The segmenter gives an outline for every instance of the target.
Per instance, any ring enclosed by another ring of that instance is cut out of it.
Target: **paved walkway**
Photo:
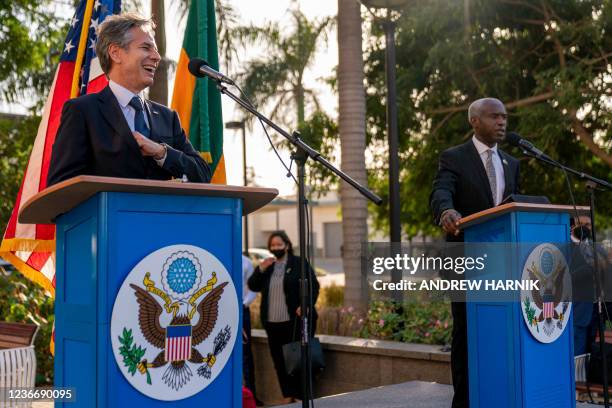
[[[434,383],[430,383],[418,381],[410,381],[410,382],[374,388],[366,390],[326,397],[315,400],[315,408],[371,408],[443,408],[451,406],[452,390],[451,386]],[[596,405],[579,403],[575,407],[580,408],[597,407]],[[301,408],[301,403],[282,406],[286,408]]]
[[[321,408],[441,408],[450,407],[452,395],[452,386],[418,381],[412,381],[404,383],[380,387],[322,398],[315,400],[315,408]],[[38,402],[33,404],[31,408],[53,408],[53,402]],[[577,403],[576,408],[583,408],[600,407],[591,404]],[[301,403],[281,406],[277,408],[301,408]]]

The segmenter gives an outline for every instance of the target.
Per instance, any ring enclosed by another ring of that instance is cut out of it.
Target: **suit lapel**
[[[506,198],[508,195],[512,194],[514,190],[514,186],[511,185],[513,178],[511,172],[511,167],[509,166],[509,162],[507,158],[507,154],[498,148],[498,151],[500,155],[500,159],[501,159],[504,172],[505,187],[503,193],[502,200]]]
[[[494,207],[494,201],[487,174],[484,165],[476,147],[471,139],[466,143],[467,150],[470,157],[470,161],[473,165],[476,175],[480,180],[485,190],[485,194],[488,198],[490,207]]]
[[[150,129],[150,139],[159,143],[160,139],[160,135],[156,132],[161,128],[158,123],[160,115],[159,112],[155,106],[151,104],[151,102],[145,99],[145,108],[147,115],[149,125]]]
[[[98,94],[100,104],[99,108],[104,118],[107,122],[121,138],[123,138],[128,147],[134,151],[144,164],[144,159],[128,125],[120,106],[116,98],[108,86]]]

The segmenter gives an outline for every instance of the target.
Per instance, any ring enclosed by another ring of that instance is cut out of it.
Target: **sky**
[[[257,185],[279,189],[280,195],[292,195],[295,190],[294,183],[286,177],[286,172],[274,153],[270,149],[269,143],[259,125],[253,127],[252,133],[247,130],[247,165],[253,168]],[[337,96],[324,84],[318,78],[331,76],[337,64],[338,58],[336,30],[330,33],[327,46],[322,46],[315,57],[316,62],[306,76],[305,80],[306,86],[319,90],[324,111],[337,118]],[[247,0],[230,0],[242,24],[263,25],[267,21],[289,22],[288,12],[293,0],[269,0],[262,2]],[[242,185],[243,181],[242,174],[242,143],[241,130],[226,130],[224,132],[224,150],[228,184]],[[309,18],[337,15],[337,0],[311,0],[299,2],[301,11]],[[185,20],[177,30],[167,30],[167,56],[177,62],[181,46]],[[239,107],[227,97],[222,95],[223,122],[237,120]],[[167,7],[167,27],[176,27],[179,23],[174,9]],[[243,61],[260,54],[263,50],[254,48],[248,51]],[[289,164],[289,151],[281,150],[279,155]],[[268,117],[270,109],[263,108],[262,113]],[[267,3],[270,7],[261,7]]]

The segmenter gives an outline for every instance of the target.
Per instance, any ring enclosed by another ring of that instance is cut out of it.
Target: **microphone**
[[[205,60],[198,58],[193,58],[189,61],[188,68],[189,72],[193,75],[197,77],[207,77],[216,81],[229,84],[234,86],[234,82],[228,77],[212,68]]]
[[[521,137],[518,133],[512,132],[507,132],[505,139],[509,144],[522,149],[532,154],[538,158],[544,158],[542,159],[553,161],[551,158],[542,151],[534,146],[531,142]]]

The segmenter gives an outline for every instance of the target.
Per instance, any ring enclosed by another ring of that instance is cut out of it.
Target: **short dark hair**
[[[288,254],[293,255],[293,248],[292,243],[285,231],[281,230],[279,230],[271,233],[268,239],[267,246],[268,251],[270,249],[271,241],[274,237],[278,237],[279,238],[284,242],[287,247],[287,250]]]

